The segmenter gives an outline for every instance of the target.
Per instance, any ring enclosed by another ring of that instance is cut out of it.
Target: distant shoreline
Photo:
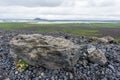
[[[39,20],[25,19],[0,19],[1,24],[3,22],[25,22],[37,24],[60,24],[73,23],[120,23],[120,20]]]

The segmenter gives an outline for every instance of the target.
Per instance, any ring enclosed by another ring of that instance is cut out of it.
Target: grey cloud
[[[120,9],[119,11],[120,5],[120,0],[0,0],[0,18],[32,18],[38,17],[51,19],[55,18],[53,19],[77,19],[86,18],[102,19],[119,19],[120,17]],[[26,14],[28,15],[25,15]]]
[[[43,6],[52,7],[58,6],[64,1],[62,0],[0,0],[0,5],[5,6],[19,6],[32,7],[39,7]]]
[[[116,4],[114,0],[86,0],[88,1],[90,6],[93,7],[103,7],[114,6]]]

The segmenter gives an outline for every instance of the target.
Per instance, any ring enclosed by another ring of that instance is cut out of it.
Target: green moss
[[[16,65],[16,69],[20,71],[24,71],[28,66],[28,65],[25,61],[21,60],[20,59]]]

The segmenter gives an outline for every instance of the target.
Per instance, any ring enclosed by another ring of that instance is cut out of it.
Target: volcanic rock
[[[99,49],[98,50],[95,46],[89,45],[87,50],[88,54],[88,57],[91,62],[101,64],[99,65],[104,65],[107,61],[107,60],[103,51]]]
[[[97,41],[98,42],[109,43],[114,41],[116,40],[112,37],[110,36],[106,36],[101,38],[96,37],[92,37],[92,39]]]
[[[21,59],[23,60],[30,65],[37,66],[42,66],[49,69],[61,69],[59,68],[74,66],[74,65],[77,61],[79,57],[75,55],[79,54],[78,50],[79,48],[80,47],[69,40],[67,40],[63,38],[59,38],[51,36],[44,36],[40,34],[32,34],[26,35],[20,34],[12,38],[12,40],[10,42],[11,49],[11,53],[15,59]]]

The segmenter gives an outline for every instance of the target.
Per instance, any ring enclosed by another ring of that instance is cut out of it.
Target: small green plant
[[[20,59],[16,65],[16,69],[20,71],[24,71],[28,66],[28,65],[25,61],[21,60]]]

